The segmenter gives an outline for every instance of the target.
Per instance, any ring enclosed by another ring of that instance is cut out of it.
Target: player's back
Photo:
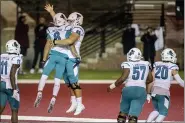
[[[0,69],[1,73],[1,81],[7,82],[6,83],[8,88],[11,88],[10,77],[11,68],[13,64],[21,64],[22,62],[21,55],[11,54],[1,54],[0,58],[1,60],[1,65]],[[17,77],[17,71],[16,73],[16,79]]]
[[[154,82],[154,86],[160,87],[165,89],[169,90],[171,83],[172,78],[173,80],[172,71],[173,70],[177,70],[179,69],[177,65],[173,63],[169,62],[155,62],[154,65],[154,71],[155,77]]]
[[[146,61],[139,61],[137,62],[123,62],[121,66],[123,67],[121,68],[129,68],[130,70],[130,72],[125,84],[125,86],[138,86],[146,88],[146,82],[148,75],[150,67],[150,63]]]

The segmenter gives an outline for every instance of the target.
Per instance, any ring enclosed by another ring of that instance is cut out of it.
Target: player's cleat
[[[66,112],[66,113],[70,113],[76,110],[77,106],[77,103],[72,103],[70,107]]]
[[[49,105],[48,109],[48,113],[51,113],[53,109],[55,104],[55,100],[52,98]]]
[[[85,108],[86,107],[82,104],[79,105],[78,104],[75,112],[74,115],[79,115]]]
[[[38,92],[36,100],[35,99],[34,107],[38,107],[42,98],[42,92]]]

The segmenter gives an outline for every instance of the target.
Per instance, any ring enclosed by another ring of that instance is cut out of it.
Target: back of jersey
[[[1,54],[1,64],[0,68],[1,74],[1,81],[7,82],[6,83],[6,87],[8,88],[12,88],[11,85],[10,80],[10,76],[11,68],[13,64],[18,64],[19,66],[22,62],[22,59],[20,55],[16,55],[12,54],[11,55],[7,54]],[[17,77],[17,72],[16,74],[16,79]]]
[[[160,87],[165,89],[169,90],[171,83],[172,77],[173,79],[172,74],[172,70],[177,70],[179,69],[177,65],[172,63],[166,62],[155,62],[154,65],[154,69],[155,79],[154,86]]]
[[[147,79],[150,67],[150,63],[146,61],[140,61],[138,62],[123,62],[121,66],[123,68],[129,68],[130,70],[129,76],[128,77],[125,83],[125,86],[138,86],[146,88],[146,79]]]

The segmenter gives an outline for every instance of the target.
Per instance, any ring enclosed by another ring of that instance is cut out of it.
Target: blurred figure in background
[[[138,37],[139,33],[139,29],[137,24],[129,24],[125,27],[127,28],[123,31],[122,40],[121,42],[123,46],[123,52],[126,59],[126,55],[129,51],[131,49],[135,47],[136,47],[136,41],[135,39],[137,35]]]
[[[40,23],[36,26],[35,31],[35,35],[34,50],[34,61],[33,59],[32,69],[30,71],[31,74],[35,73],[35,69],[39,55],[40,53],[40,57],[39,68],[38,73],[42,73],[43,69],[42,71],[42,67],[41,63],[43,58],[43,55],[44,47],[46,43],[46,37],[47,33],[46,35],[47,25],[45,23],[45,19],[44,17],[40,17],[39,22]]]
[[[156,55],[155,48],[155,42],[157,39],[157,35],[156,37],[155,33],[152,28],[149,27],[147,30],[147,32],[141,37],[141,41],[142,41],[144,45],[143,50],[143,54],[145,61],[149,61],[149,59],[150,59],[152,67],[153,67],[155,56]]]
[[[29,39],[28,35],[29,27],[27,23],[26,17],[25,15],[21,15],[18,20],[15,30],[15,41],[16,39],[21,46],[21,53],[24,57],[25,56],[27,55],[27,50],[29,47]],[[25,74],[25,72],[23,72],[23,68],[21,65],[20,69],[19,74]]]

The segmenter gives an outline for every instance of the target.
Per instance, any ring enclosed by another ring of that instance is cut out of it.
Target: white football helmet
[[[135,61],[133,62],[137,61],[140,61],[142,59],[142,55],[141,51],[137,48],[132,48],[132,50],[131,48],[127,54],[127,61]]]
[[[53,18],[54,25],[57,26],[61,26],[66,24],[67,20],[66,16],[62,13],[57,13]]]
[[[161,54],[162,61],[169,62],[176,63],[177,60],[176,55],[176,54],[173,49],[167,48],[163,50]]]
[[[70,14],[68,18],[68,23],[71,25],[77,26],[78,24],[78,26],[83,24],[83,15],[77,12],[74,12]]]
[[[21,49],[20,51],[20,45],[16,40],[12,39],[13,40],[9,40],[6,44],[6,52],[9,53],[13,53],[20,54]]]

